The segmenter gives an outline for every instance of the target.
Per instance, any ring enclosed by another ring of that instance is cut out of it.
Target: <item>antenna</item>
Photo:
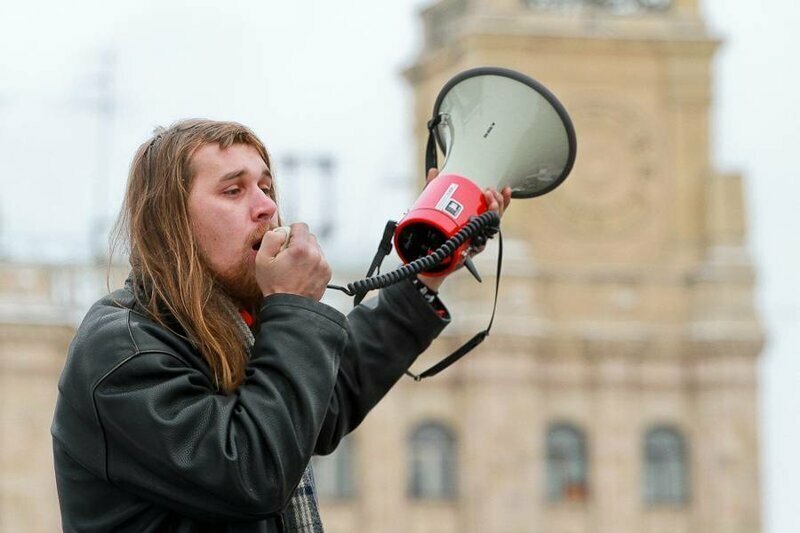
[[[85,100],[85,105],[96,117],[96,167],[91,194],[92,209],[89,233],[90,250],[94,261],[100,261],[106,258],[108,245],[108,234],[111,224],[111,217],[108,212],[111,151],[114,122],[117,110],[117,101],[115,93],[116,51],[110,48],[101,50],[96,71],[89,82],[92,89],[88,91],[90,96]]]

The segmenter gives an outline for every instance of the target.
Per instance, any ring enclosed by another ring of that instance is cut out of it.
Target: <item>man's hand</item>
[[[498,192],[492,188],[488,188],[483,192],[488,206],[488,210],[497,212],[502,217],[505,210],[509,205],[511,200],[511,190],[509,186]],[[447,276],[433,276],[421,274],[417,278],[431,289],[437,292]],[[438,169],[430,169],[426,178],[426,184],[436,178],[439,173]],[[472,255],[482,252],[485,247],[485,245],[473,251]]]
[[[291,224],[291,233],[287,235],[284,230],[275,230],[267,232],[263,237],[261,246],[256,256],[256,276],[258,284],[264,296],[276,293],[287,293],[308,297],[318,301],[322,298],[327,285],[331,278],[331,270],[314,235],[310,233],[305,223]],[[287,239],[289,243],[282,249]]]

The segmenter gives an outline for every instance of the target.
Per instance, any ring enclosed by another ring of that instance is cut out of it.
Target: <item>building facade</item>
[[[50,265],[35,263],[0,262],[0,533],[20,532],[47,533],[60,530],[60,519],[54,475],[50,427],[57,394],[57,383],[71,339],[81,318],[91,304],[103,291],[106,284],[106,268],[101,265]]]

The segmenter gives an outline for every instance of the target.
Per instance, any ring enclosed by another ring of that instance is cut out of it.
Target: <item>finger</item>
[[[288,250],[295,261],[300,261],[306,264],[310,264],[319,263],[324,260],[324,255],[321,247],[315,235],[309,231],[308,225],[302,223],[292,225],[292,236]]]
[[[505,203],[502,194],[496,191],[493,191],[493,194],[497,202],[498,206],[498,211],[500,215],[502,215],[505,209]]]
[[[489,189],[495,200],[497,204],[497,212],[502,216],[507,206],[510,201],[510,188],[506,187],[503,191],[503,193],[498,192],[493,189]]]
[[[502,194],[493,189],[492,188],[491,192],[494,198],[498,204],[498,206],[502,206],[504,203],[503,199]]]
[[[284,226],[267,232],[264,234],[260,248],[259,254],[265,254],[266,257],[273,258],[285,247],[289,240],[290,236],[290,229]]]
[[[308,233],[307,246],[309,254],[313,257],[318,257],[319,259],[324,261],[324,254],[317,238],[313,233]]]
[[[307,241],[309,237],[310,233],[307,224],[303,223],[295,223],[291,225],[291,233],[289,242],[287,246],[299,246],[304,245]]]
[[[484,190],[484,195],[487,205],[487,209],[490,211],[495,211],[499,212],[500,204],[497,199],[496,194],[493,190],[489,189]]]
[[[428,183],[437,177],[439,173],[439,170],[435,168],[432,168],[428,170],[426,178],[426,183]]]

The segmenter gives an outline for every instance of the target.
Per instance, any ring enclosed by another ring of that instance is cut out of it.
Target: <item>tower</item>
[[[716,174],[709,163],[709,109],[712,98],[711,61],[719,43],[707,32],[695,0],[441,0],[423,11],[425,47],[406,75],[416,95],[416,126],[423,154],[426,122],[439,89],[453,74],[478,65],[498,65],[522,71],[543,83],[564,103],[576,126],[579,153],[571,177],[549,196],[513,203],[502,223],[508,250],[499,313],[491,339],[448,377],[462,403],[453,415],[459,418],[465,512],[459,531],[569,531],[582,532],[697,531],[754,532],[760,529],[759,503],[756,363],[764,339],[753,304],[753,270],[744,247],[745,216],[740,176]],[[456,309],[472,309],[477,314],[457,336],[484,324],[488,288],[479,289],[466,275],[447,289],[445,299]],[[560,479],[557,471],[562,453],[584,454]],[[482,257],[482,271],[491,271],[493,259]]]

